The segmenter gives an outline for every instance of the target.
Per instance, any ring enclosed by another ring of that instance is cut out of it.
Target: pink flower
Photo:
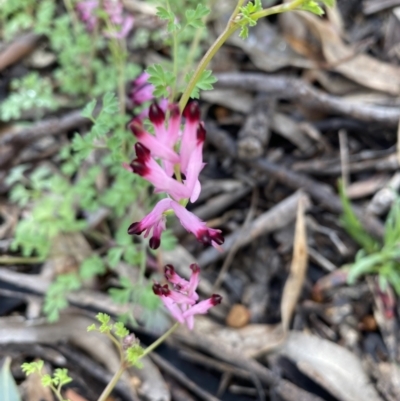
[[[189,201],[193,202],[197,200],[201,190],[199,175],[204,166],[202,153],[206,135],[204,126],[200,119],[200,111],[197,103],[193,102],[186,107],[183,114],[186,118],[186,123],[181,133],[181,116],[177,105],[170,105],[169,110],[169,122],[166,121],[166,112],[154,103],[149,109],[149,118],[154,128],[154,136],[145,130],[141,121],[136,118],[130,124],[130,128],[139,142],[135,143],[136,157],[130,164],[124,166],[129,170],[141,176],[154,185],[156,193],[164,192],[170,197],[158,203],[152,212],[147,215],[141,222],[133,223],[128,230],[128,234],[140,234],[146,230],[146,237],[152,229],[153,235],[150,241],[150,247],[156,249],[160,244],[160,236],[165,227],[165,215],[167,211],[173,211],[185,229],[194,234],[200,242],[211,245],[218,248],[224,241],[221,231],[216,229],[208,228],[205,223],[181,205]],[[146,80],[144,76],[138,78],[140,83]]]
[[[171,208],[172,199],[166,198],[157,203],[153,210],[139,222],[132,223],[128,229],[128,234],[132,235],[135,234],[141,235],[144,231],[145,233],[144,237],[147,238],[152,231],[152,236],[149,242],[150,248],[157,249],[160,245],[160,240],[162,232],[166,229],[166,217],[164,213]]]
[[[98,0],[85,0],[87,1],[83,1],[79,2],[76,6],[76,9],[78,13],[78,15],[82,22],[84,22],[88,31],[91,32],[94,28],[97,22],[97,18],[95,14],[95,10],[97,9],[98,5]]]
[[[191,187],[187,187],[184,183],[180,182],[169,176],[167,174],[163,168],[151,157],[150,152],[145,146],[138,142],[135,146],[137,157],[130,163],[131,171],[141,176],[154,185],[156,193],[166,192],[173,198],[178,201],[189,198],[192,193]]]
[[[133,133],[141,144],[145,146],[150,152],[151,156],[159,158],[163,161],[164,174],[161,167],[154,164],[150,157],[141,159],[137,158],[131,164],[132,170],[142,176],[153,184],[156,188],[156,192],[166,192],[178,201],[186,198],[190,198],[191,202],[195,202],[200,194],[201,188],[198,177],[204,166],[202,159],[202,152],[206,134],[204,126],[199,120],[199,109],[197,121],[192,119],[188,122],[189,128],[185,128],[183,132],[180,156],[173,150],[177,143],[180,135],[180,125],[181,121],[178,106],[173,104],[170,108],[170,117],[168,127],[165,126],[165,112],[156,104],[152,104],[149,110],[149,118],[154,127],[155,135],[152,135],[144,130],[139,120],[134,120],[130,123],[130,127]],[[174,165],[180,164],[180,170],[185,176],[184,185],[177,185],[177,180],[170,178],[174,173]],[[195,106],[191,105],[192,109],[198,109],[198,105]],[[186,136],[185,149],[183,141]],[[190,135],[191,141],[187,140]]]
[[[133,27],[134,21],[133,17],[129,15],[124,16],[122,3],[118,0],[103,0],[104,11],[108,14],[110,21],[113,26],[111,31],[104,32],[104,37],[121,39],[126,37]],[[86,29],[90,32],[92,32],[98,21],[98,16],[95,14],[100,4],[98,0],[85,0],[80,2],[76,5],[76,9],[81,20],[86,25]]]
[[[129,33],[132,29],[134,24],[134,20],[132,16],[124,16],[120,25],[114,25],[115,29],[116,30],[110,31],[104,32],[104,36],[111,38],[122,39],[127,37]]]
[[[223,238],[221,230],[209,228],[207,227],[205,222],[201,221],[198,217],[189,211],[177,202],[173,202],[171,206],[183,227],[188,231],[192,233],[196,236],[197,240],[205,244],[210,244],[216,248],[224,243],[224,238]]]
[[[154,94],[153,96],[154,86],[148,82],[149,74],[146,72],[142,72],[136,79],[132,81],[129,96],[134,106],[141,106],[146,103],[150,101],[154,101],[155,99]],[[137,119],[142,120],[149,117],[149,108],[145,107],[140,113],[137,117]],[[159,102],[159,106],[162,111],[166,112],[168,108],[168,99],[162,98]]]
[[[149,242],[150,248],[157,249],[160,245],[162,232],[166,229],[166,211],[173,210],[184,228],[195,235],[198,241],[204,244],[209,244],[217,248],[224,243],[224,239],[221,230],[213,229],[207,227],[206,223],[202,221],[196,216],[178,203],[169,198],[165,198],[157,203],[153,210],[139,222],[135,222],[130,225],[128,229],[128,234],[132,235],[136,234],[139,235],[145,232],[144,238],[147,238],[151,232],[153,233]]]
[[[199,281],[200,268],[196,263],[190,266],[192,273],[189,281],[182,278],[176,273],[173,265],[165,265],[165,277],[173,286],[172,291],[167,284],[163,285],[156,283],[153,286],[154,293],[159,296],[165,306],[176,320],[183,324],[186,324],[191,331],[194,326],[194,316],[197,314],[206,314],[210,308],[218,304],[222,301],[222,297],[217,294],[213,294],[209,299],[196,303],[199,297],[196,291]]]
[[[146,72],[141,73],[136,79],[132,81],[132,86],[129,94],[132,101],[135,105],[139,106],[149,101],[154,100],[153,92],[154,90],[154,86],[148,82],[149,74]]]

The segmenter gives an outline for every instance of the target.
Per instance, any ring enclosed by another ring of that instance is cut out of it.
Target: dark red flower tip
[[[154,236],[150,238],[149,242],[150,248],[154,250],[159,248],[160,244],[161,243],[160,238]]]
[[[191,269],[193,273],[198,273],[200,272],[200,268],[198,264],[194,263],[190,265],[190,269]]]
[[[224,242],[224,238],[221,231],[219,230],[210,229],[204,228],[206,229],[199,230],[196,235],[196,236],[198,240],[199,241],[204,244],[211,244],[212,242],[213,241],[219,245],[222,245]]]
[[[135,137],[140,138],[145,132],[145,131],[142,124],[141,123],[138,119],[133,119],[129,124],[129,128]]]
[[[211,244],[211,238],[207,229],[202,229],[197,232],[196,237],[198,241],[204,244]]]
[[[204,142],[206,138],[206,131],[203,122],[200,122],[197,131],[197,137],[198,143],[204,143]]]
[[[166,284],[162,286],[162,285],[158,283],[154,283],[152,288],[154,293],[159,296],[168,296],[170,293],[170,291],[167,284]]]
[[[151,154],[150,150],[142,144],[139,142],[138,141],[135,145],[135,151],[137,156],[137,160],[138,160],[144,163],[150,158]]]
[[[141,160],[137,159],[134,159],[130,164],[130,166],[133,172],[143,177],[144,177],[149,174],[150,170]]]
[[[127,231],[129,235],[133,235],[135,234],[139,235],[145,230],[141,228],[141,226],[140,222],[134,222],[129,226]]]
[[[149,118],[151,122],[155,125],[159,125],[165,122],[165,114],[163,110],[159,107],[157,103],[154,103],[150,106],[149,111]]]
[[[212,240],[213,241],[219,245],[222,245],[224,242],[224,238],[221,231],[220,232],[219,230],[214,232],[210,235]]]
[[[217,306],[216,305],[221,303],[222,301],[222,296],[221,296],[217,294],[212,294],[211,299],[211,304],[212,302],[213,306]]]
[[[171,118],[176,117],[180,115],[180,111],[179,106],[178,104],[173,104],[169,106],[170,114],[170,116]]]
[[[172,278],[175,274],[175,270],[173,266],[174,265],[168,264],[164,267],[164,274],[166,279],[168,280],[172,279]]]
[[[193,101],[189,103],[188,103],[183,112],[184,117],[190,122],[194,123],[199,121],[200,119],[200,108],[198,102],[194,101]]]

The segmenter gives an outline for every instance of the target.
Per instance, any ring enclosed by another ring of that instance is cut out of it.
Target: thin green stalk
[[[119,369],[108,384],[99,398],[98,401],[105,401],[111,393],[114,388],[120,379],[122,375],[127,367],[125,363],[124,359],[121,359],[121,364]],[[156,348],[169,336],[181,325],[177,322],[165,333],[148,347],[144,351],[142,355],[138,358],[140,359],[146,356]]]
[[[122,362],[120,367],[118,371],[117,371],[100,396],[97,401],[106,401],[109,396],[116,385],[120,379],[126,368],[124,362]]]
[[[118,350],[121,363],[123,363],[125,358],[124,359],[124,354],[121,345],[117,339],[109,332],[105,332],[105,333],[107,336],[114,344]]]
[[[173,34],[173,73],[176,78],[172,89],[171,92],[170,97],[170,99],[172,103],[176,94],[178,69],[178,36],[176,30]]]
[[[225,42],[240,26],[235,20],[240,8],[244,1],[245,0],[239,0],[239,1],[234,11],[231,16],[229,21],[225,29],[216,40],[203,57],[196,69],[187,86],[180,100],[179,105],[181,112],[184,109],[189,99],[191,94],[202,74],[206,68],[209,63],[217,52]]]
[[[61,388],[59,387],[57,388],[52,385],[50,385],[50,388],[56,396],[59,401],[64,401],[64,400],[61,394]],[[44,375],[40,375],[41,377]]]
[[[188,84],[183,94],[179,103],[180,110],[182,111],[186,105],[195,86],[209,63],[217,52],[230,36],[238,29],[248,22],[238,17],[239,12],[245,0],[239,0],[235,9],[225,29],[216,40],[203,57]],[[279,5],[265,9],[251,15],[253,19],[257,20],[260,18],[275,14],[282,13],[288,11],[295,10],[307,0],[294,0],[293,2]]]
[[[71,19],[75,37],[77,37],[78,33],[78,20],[75,13],[71,0],[64,0],[64,5]]]
[[[181,75],[184,78],[188,72],[189,72],[193,62],[196,50],[198,47],[200,43],[201,35],[204,29],[204,27],[197,29],[193,40],[189,49],[188,54],[185,60],[185,67]]]
[[[125,68],[126,54],[125,43],[122,39],[120,43],[117,39],[111,41],[112,45],[109,47],[113,49],[112,52],[114,62],[117,68],[118,74],[118,95],[120,110],[121,115],[125,115]]]
[[[251,15],[253,18],[257,20],[264,17],[289,11],[293,11],[294,10],[303,4],[307,0],[295,0],[290,3],[287,3],[268,8],[255,13]]]
[[[18,257],[3,255],[5,256],[0,256],[0,264],[6,264],[10,265],[11,264],[33,264],[40,263],[44,261],[44,259],[39,257]]]
[[[220,48],[225,42],[240,26],[235,23],[231,24],[230,23],[217,39],[204,56],[200,62],[195,72],[191,78],[180,100],[179,105],[180,110],[183,111],[189,99],[191,94],[202,74],[211,60]]]
[[[176,322],[172,327],[154,342],[144,350],[143,354],[141,355],[139,359],[143,358],[144,357],[154,350],[156,348],[167,338],[179,327],[180,323],[178,322]]]
[[[141,253],[140,268],[139,285],[143,285],[144,278],[145,274],[146,266],[147,246],[147,244],[141,236]]]

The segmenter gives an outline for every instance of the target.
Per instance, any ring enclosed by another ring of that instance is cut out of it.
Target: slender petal
[[[196,290],[200,281],[199,277],[200,271],[200,267],[196,264],[195,263],[190,265],[190,270],[191,268],[192,272],[187,290],[189,298],[194,296],[192,295],[197,295],[196,300],[198,299],[198,295],[196,294]]]
[[[186,171],[189,163],[190,157],[197,143],[197,131],[200,121],[200,111],[199,106],[197,102],[190,102],[186,107],[183,114],[186,119],[186,121],[182,135],[181,146],[181,167],[182,171]]]
[[[182,183],[168,176],[164,169],[149,155],[145,157],[138,156],[137,159],[133,160],[130,165],[133,171],[141,176],[153,184],[157,193],[164,192],[169,193],[176,201],[189,198],[191,194],[189,189]],[[148,149],[141,145],[136,143],[135,148],[143,148]]]
[[[203,153],[203,146],[205,139],[205,131],[204,127],[201,123],[197,130],[197,136],[196,145],[192,151],[190,155],[188,165],[186,170],[182,170],[185,172],[186,178],[185,184],[191,194],[190,199],[191,202],[195,202],[197,200],[201,190],[201,186],[198,178],[200,173],[204,166],[202,155]],[[182,156],[182,150],[181,153]]]
[[[214,294],[208,299],[200,302],[190,308],[183,313],[183,317],[186,318],[190,316],[193,316],[197,314],[206,314],[210,308],[222,302],[222,298],[219,294]]]
[[[128,234],[132,235],[134,234],[141,235],[145,230],[145,238],[152,232],[152,236],[150,240],[150,247],[153,249],[157,249],[160,244],[160,239],[162,231],[166,229],[165,224],[166,219],[163,213],[171,208],[171,203],[173,202],[170,198],[165,198],[157,203],[153,210],[139,222],[132,223],[128,229]]]
[[[202,221],[196,216],[178,203],[172,201],[171,206],[182,225],[186,230],[193,233],[199,241],[206,244],[210,244],[218,249],[218,245],[222,245],[224,241],[221,230],[213,229],[207,227],[205,222]]]
[[[178,275],[172,265],[169,264],[164,267],[164,273],[165,277],[170,283],[175,285],[176,289],[180,290],[181,291],[187,291],[189,284],[189,282]]]
[[[140,120],[134,119],[129,125],[129,127],[140,143],[150,150],[152,155],[161,159],[166,160],[172,163],[179,163],[179,158],[178,154],[169,147],[160,142],[156,137],[152,135],[145,131]]]
[[[136,84],[134,84],[134,86],[130,93],[130,97],[133,103],[138,106],[153,99],[154,98],[153,96],[154,86],[150,84],[146,84],[141,86],[136,86]]]

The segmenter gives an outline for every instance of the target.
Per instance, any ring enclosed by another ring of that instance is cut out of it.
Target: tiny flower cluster
[[[159,296],[164,305],[175,319],[182,324],[186,324],[191,331],[194,326],[194,316],[197,314],[206,314],[210,308],[222,302],[222,298],[219,294],[214,294],[208,299],[198,302],[199,297],[196,291],[199,281],[200,267],[196,264],[190,265],[192,272],[189,282],[182,278],[176,273],[173,265],[166,265],[164,269],[166,279],[174,288],[170,289],[168,284],[162,285],[156,282],[153,286],[154,293]]]
[[[112,29],[109,29],[104,32],[104,36],[111,38],[121,39],[126,37],[133,28],[134,20],[132,16],[128,15],[124,15],[122,2],[118,0],[103,0],[102,5],[112,25]],[[98,17],[96,13],[100,4],[99,0],[85,0],[78,3],[76,7],[80,20],[85,24],[86,28],[89,32],[92,32],[98,22]]]
[[[166,228],[166,213],[172,211],[177,217],[185,229],[194,234],[199,241],[217,247],[223,243],[224,239],[220,230],[208,228],[205,223],[184,207],[188,201],[194,202],[198,199],[201,189],[199,175],[204,166],[202,154],[206,133],[204,126],[200,119],[200,111],[197,102],[191,102],[183,112],[186,122],[182,131],[180,130],[181,118],[178,105],[174,104],[169,106],[169,118],[168,125],[166,125],[166,114],[155,102],[149,107],[149,118],[154,127],[155,136],[144,130],[141,119],[134,119],[130,124],[130,128],[138,141],[135,145],[136,157],[126,168],[148,180],[155,188],[155,193],[165,193],[169,196],[158,202],[152,211],[139,222],[132,223],[128,229],[129,234],[141,234],[145,231],[145,238],[151,233],[150,246],[153,250],[159,247],[161,234]],[[176,150],[180,143],[180,149],[179,154]]]

